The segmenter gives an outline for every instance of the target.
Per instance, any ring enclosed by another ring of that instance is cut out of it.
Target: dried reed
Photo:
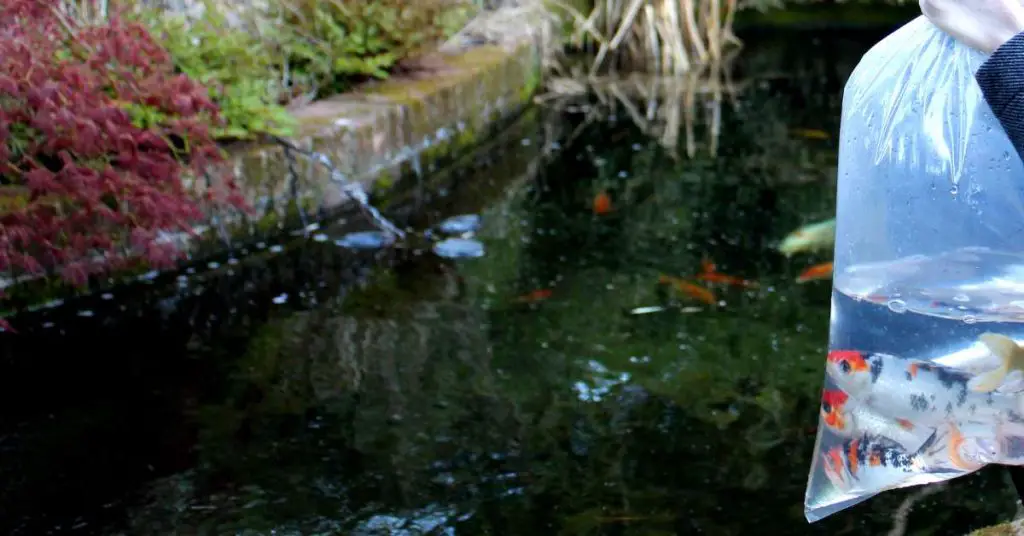
[[[550,0],[551,5],[565,11],[573,21],[574,30],[569,40],[570,45],[583,50],[597,48],[596,54],[590,68],[590,75],[598,73],[608,59],[613,58],[628,65],[631,69],[678,75],[722,60],[729,46],[739,47],[741,43],[731,30],[737,7],[737,0],[595,0],[595,6],[587,17],[564,0]]]
[[[721,132],[721,110],[726,99],[735,105],[737,93],[748,84],[732,80],[730,68],[734,53],[707,64],[704,69],[692,71],[679,76],[669,76],[634,73],[627,76],[589,76],[584,73],[571,73],[565,77],[552,77],[547,80],[547,92],[536,99],[557,107],[574,102],[574,97],[591,94],[601,103],[599,113],[597,106],[588,111],[588,119],[596,119],[603,113],[617,114],[623,112],[646,134],[654,138],[672,155],[678,156],[677,149],[682,144],[688,157],[693,158],[703,146],[711,156],[716,156]],[[707,140],[701,143],[695,134],[697,124],[706,126]]]

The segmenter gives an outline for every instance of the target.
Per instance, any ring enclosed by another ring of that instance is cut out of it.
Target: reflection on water
[[[417,233],[382,250],[379,236],[326,230],[279,246],[271,255],[215,267],[139,290],[82,301],[62,317],[39,315],[20,337],[5,339],[0,364],[0,532],[7,534],[738,534],[753,530],[779,534],[875,534],[888,532],[896,508],[911,492],[893,492],[812,526],[803,521],[803,496],[817,419],[830,291],[827,281],[797,285],[795,275],[823,258],[781,258],[771,247],[790,230],[833,213],[834,141],[793,136],[793,129],[816,129],[836,135],[841,83],[872,38],[831,37],[810,48],[804,36],[783,41],[748,39],[750,52],[734,76],[749,80],[736,105],[722,104],[715,159],[698,140],[692,157],[678,157],[643,133],[623,109],[592,94],[527,124],[530,143],[515,143],[438,177],[413,217],[397,204],[384,210]],[[908,520],[911,531],[955,534],[1011,516],[1014,501],[1001,471],[993,469],[957,482],[916,505]],[[759,282],[758,288],[713,286],[714,299],[706,302],[658,280],[695,275],[709,258],[720,272]],[[597,195],[607,195],[607,210],[594,210]]]

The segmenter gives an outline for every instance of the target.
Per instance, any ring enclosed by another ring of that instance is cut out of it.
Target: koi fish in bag
[[[805,516],[811,523],[891,489],[949,480],[991,464],[1024,465],[1024,313],[1024,241],[1020,240],[1024,209],[1024,166],[973,78],[987,56],[959,43],[920,16],[889,35],[864,55],[847,82],[843,94],[834,236],[830,331],[817,433],[805,497]]]
[[[823,391],[820,412],[821,430],[815,447],[821,458],[813,463],[807,501],[818,512],[834,512],[886,490],[942,481],[970,473],[989,463],[1024,464],[1024,391],[998,392],[1011,371],[1019,368],[1018,358],[1024,350],[1010,338],[987,332],[978,338],[997,363],[994,368],[976,373],[928,361],[909,359],[882,353],[870,353],[851,350],[832,350],[826,358],[827,386]],[[815,468],[826,478],[815,479]]]

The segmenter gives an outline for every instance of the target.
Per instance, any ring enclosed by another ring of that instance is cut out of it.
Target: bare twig
[[[893,516],[893,525],[887,536],[903,536],[906,532],[909,514],[916,503],[929,496],[945,490],[948,484],[944,482],[922,487],[905,499],[897,509]]]

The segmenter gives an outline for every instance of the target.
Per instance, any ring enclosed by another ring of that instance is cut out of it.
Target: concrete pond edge
[[[431,173],[451,159],[452,154],[482,142],[495,124],[506,122],[521,111],[541,85],[542,68],[538,43],[522,42],[512,50],[494,45],[483,45],[452,53],[432,55],[427,74],[393,78],[312,103],[292,112],[299,122],[298,134],[289,141],[300,149],[325,155],[347,182],[357,182],[377,197],[391,192],[403,178]],[[244,148],[231,156],[231,163],[248,202],[266,216],[286,217],[277,201],[297,196],[309,206],[328,211],[346,202],[346,197],[331,170],[309,159],[286,158],[286,148],[279,144]]]

